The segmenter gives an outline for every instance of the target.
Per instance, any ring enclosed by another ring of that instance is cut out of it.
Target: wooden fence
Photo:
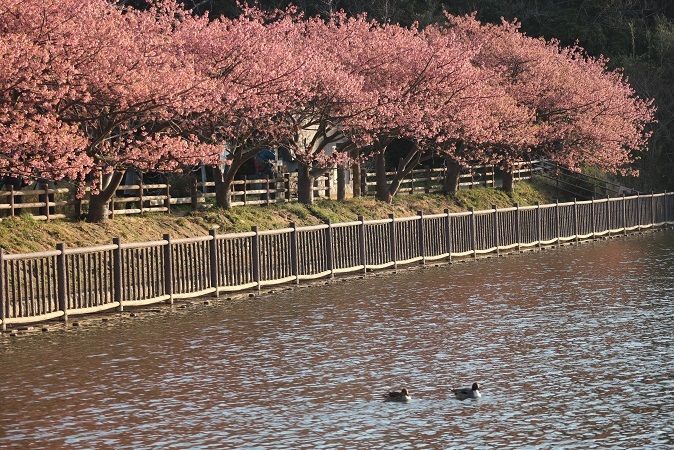
[[[0,219],[28,214],[37,220],[61,219],[71,217],[80,217],[89,205],[88,189],[83,198],[78,199],[75,194],[76,187],[57,187],[45,183],[36,185],[34,189],[0,191]],[[170,212],[173,205],[189,205],[193,211],[205,206],[209,199],[215,198],[215,182],[197,183],[195,179],[188,188],[190,196],[174,196],[171,185],[162,183],[125,185],[120,186],[108,205],[112,216],[144,213],[149,212]],[[279,177],[268,179],[251,179],[245,178],[232,182],[232,206],[251,205],[263,205],[297,201],[297,174],[287,174]],[[444,168],[424,168],[411,172],[403,181],[399,190],[400,194],[441,192]],[[467,188],[479,185],[495,186],[495,172],[493,166],[476,166],[462,175],[459,188]],[[321,176],[315,180],[313,190],[315,198],[331,198],[337,193],[330,176]],[[361,192],[365,195],[374,194],[374,174],[363,171],[361,178]],[[533,170],[530,164],[520,163],[515,179],[522,180],[530,178]],[[387,173],[390,178],[394,172]]]
[[[424,168],[412,170],[403,180],[397,192],[399,194],[432,193],[442,192],[446,168],[438,168],[424,167]],[[495,187],[496,183],[496,171],[493,165],[475,166],[460,175],[459,188],[470,188],[477,186]],[[370,173],[363,170],[361,174],[361,191],[364,196],[376,194],[376,177],[374,173]],[[518,163],[514,178],[516,180],[522,180],[529,179],[534,170],[529,163]],[[386,172],[388,182],[397,172]]]
[[[366,273],[371,270],[394,269],[402,265],[457,258],[474,258],[478,256],[592,239],[673,224],[674,194],[654,194],[648,195],[498,209],[427,215],[420,212],[413,217],[368,220],[303,227],[292,226],[282,229],[261,231],[254,227],[249,233],[215,234],[195,238],[173,239],[168,235],[155,242],[123,243],[117,238],[109,245],[81,248],[66,248],[62,243],[53,251],[20,254],[5,254],[0,247],[0,313],[3,331],[10,324],[28,323],[128,307],[200,296],[253,289],[284,283],[292,283],[350,273]]]

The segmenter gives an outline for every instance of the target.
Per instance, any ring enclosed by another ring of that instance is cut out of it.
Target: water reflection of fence
[[[4,254],[0,248],[0,310],[3,330],[9,324],[27,323],[127,307],[221,293],[321,278],[329,278],[339,274],[358,273],[416,263],[464,257],[473,258],[484,255],[591,239],[673,224],[674,194],[649,195],[498,209],[427,215],[420,213],[411,217],[368,220],[303,227],[292,226],[283,229],[227,234],[215,234],[193,238],[173,239],[168,235],[155,242],[123,243],[117,238],[109,245],[70,249],[61,244],[53,251],[22,254]]]

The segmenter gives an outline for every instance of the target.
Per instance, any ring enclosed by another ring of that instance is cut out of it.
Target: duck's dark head
[[[480,389],[480,387],[478,383],[477,382],[473,383],[471,390],[476,391]]]
[[[406,388],[402,388],[401,393],[402,395],[407,396],[408,394],[408,390]]]

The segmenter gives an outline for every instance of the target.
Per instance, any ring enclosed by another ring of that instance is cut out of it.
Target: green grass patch
[[[205,235],[215,227],[218,233],[245,232],[256,226],[261,230],[284,228],[295,222],[299,227],[320,224],[328,220],[334,223],[356,221],[361,214],[366,220],[386,218],[391,214],[400,217],[413,216],[420,210],[425,214],[443,213],[446,209],[454,212],[463,211],[471,207],[480,210],[492,209],[492,204],[501,208],[513,206],[517,202],[523,206],[539,203],[554,203],[558,193],[544,183],[528,183],[517,183],[513,194],[509,195],[499,189],[480,187],[462,190],[451,196],[436,194],[402,195],[394,198],[390,205],[370,197],[353,198],[344,201],[328,200],[318,200],[312,205],[285,203],[262,206],[253,205],[239,206],[226,210],[215,207],[195,212],[177,210],[170,214],[152,213],[126,216],[118,215],[113,219],[101,224],[94,224],[76,220],[37,221],[31,216],[4,218],[0,223],[0,244],[7,252],[16,253],[55,249],[56,243],[63,242],[69,247],[79,247],[111,243],[113,237],[120,237],[123,242],[132,242],[158,240],[167,233],[175,238]],[[558,198],[562,202],[568,199]]]

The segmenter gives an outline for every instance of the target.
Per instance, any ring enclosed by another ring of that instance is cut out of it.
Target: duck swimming
[[[456,397],[456,398],[460,400],[464,400],[470,398],[477,398],[481,397],[480,388],[479,384],[476,382],[472,384],[471,388],[464,388],[452,389],[452,391]]]
[[[391,391],[384,395],[385,401],[406,402],[412,399],[409,395],[408,391],[405,387],[400,391]]]

